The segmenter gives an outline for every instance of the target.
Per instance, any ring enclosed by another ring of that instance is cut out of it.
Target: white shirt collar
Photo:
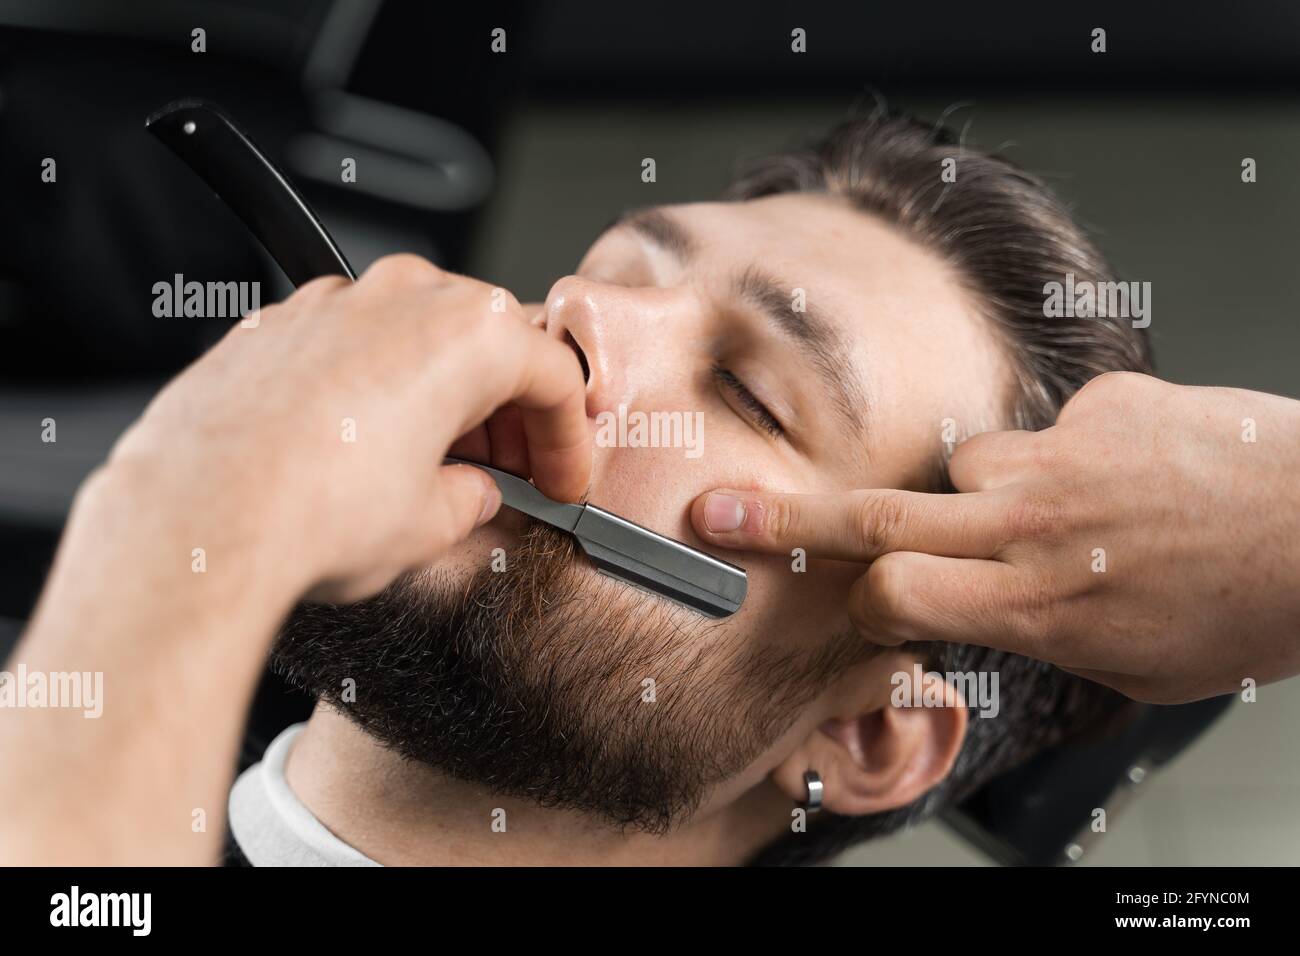
[[[239,776],[230,793],[228,811],[231,830],[243,854],[255,866],[376,866],[380,865],[346,843],[326,828],[297,797],[289,787],[285,774],[287,758],[295,739],[306,725],[300,722],[283,730],[268,747],[262,759]]]

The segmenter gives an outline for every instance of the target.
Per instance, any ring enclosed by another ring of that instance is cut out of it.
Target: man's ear
[[[914,656],[889,652],[873,659],[857,673],[849,676],[844,697],[833,706],[834,715],[820,724],[772,773],[772,781],[795,803],[806,800],[805,771],[817,771],[823,782],[823,808],[845,817],[872,814],[906,806],[943,780],[950,771],[964,740],[968,716],[967,705],[960,691],[934,673],[924,673],[920,690],[912,687],[915,675],[923,670]],[[890,699],[896,694],[910,705],[914,699],[929,702],[930,706],[894,706]]]

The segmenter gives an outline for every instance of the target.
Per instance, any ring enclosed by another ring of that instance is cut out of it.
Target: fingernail
[[[746,516],[746,508],[741,500],[733,496],[719,493],[710,493],[706,499],[704,509],[704,520],[707,530],[714,533],[731,532],[741,528]]]
[[[501,492],[495,481],[489,480],[489,487],[485,495],[482,509],[475,523],[475,528],[483,524],[494,516],[501,503]]]

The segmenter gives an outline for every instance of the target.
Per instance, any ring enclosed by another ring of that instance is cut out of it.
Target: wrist
[[[237,486],[209,487],[188,483],[184,477],[154,463],[130,458],[117,458],[92,472],[76,494],[50,580],[53,586],[70,571],[76,576],[78,589],[129,579],[156,601],[188,602],[190,614],[202,615],[210,603],[215,613],[278,622],[311,583],[294,574],[295,562],[279,560],[268,545],[278,539],[255,497],[241,495]]]
[[[232,521],[223,526],[204,516],[200,508],[176,505],[160,482],[142,481],[132,468],[115,465],[96,470],[78,493],[39,605],[13,657],[32,671],[96,674],[100,711],[95,719],[71,726],[58,711],[24,711],[0,728],[0,754],[8,765],[24,765],[38,784],[19,787],[0,782],[0,797],[32,836],[28,844],[71,858],[87,859],[88,849],[74,839],[81,830],[66,820],[115,820],[116,845],[95,841],[103,860],[127,859],[143,842],[193,854],[190,829],[169,829],[167,807],[221,807],[245,718],[272,639],[297,595],[282,579],[268,574],[255,546],[242,544],[242,533]],[[140,805],[161,808],[157,814],[139,812]]]

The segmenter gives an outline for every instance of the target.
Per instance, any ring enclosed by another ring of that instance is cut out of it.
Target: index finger
[[[808,556],[839,560],[870,561],[892,551],[913,551],[951,557],[981,558],[994,556],[1005,539],[1004,509],[989,493],[931,494],[890,489],[866,489],[827,494],[800,494],[749,492],[719,489],[696,498],[691,510],[693,526],[705,541],[724,547],[769,553],[789,554],[793,548],[803,548]]]
[[[579,362],[571,348],[534,327],[514,324],[493,329],[488,347],[479,350],[473,377],[476,394],[462,431],[485,420],[494,410],[510,403],[520,410],[531,475],[539,490],[556,500],[575,501],[586,492],[591,478],[592,442],[586,411],[586,383]]]

